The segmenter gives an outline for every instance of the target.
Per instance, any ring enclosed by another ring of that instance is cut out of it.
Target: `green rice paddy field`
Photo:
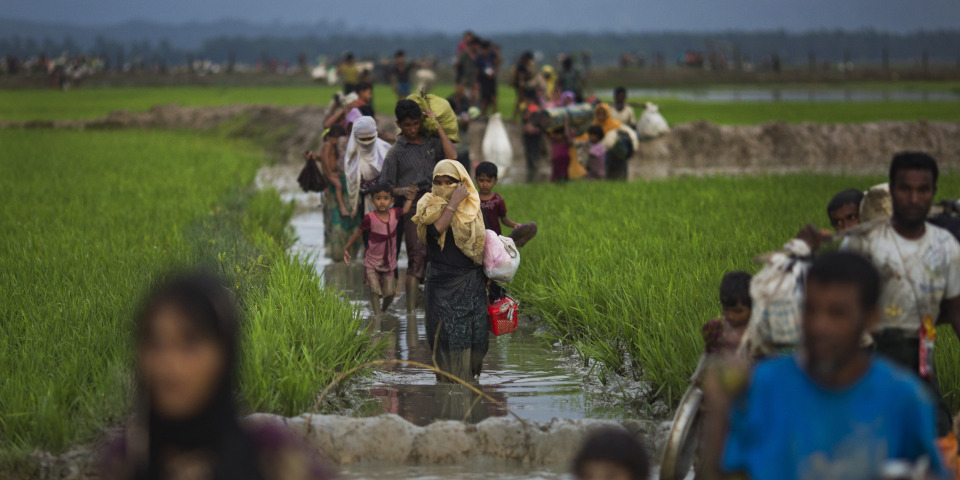
[[[291,239],[286,224],[293,211],[273,192],[252,192],[250,185],[265,156],[254,145],[208,135],[152,131],[92,132],[37,130],[0,130],[0,141],[6,153],[0,164],[0,285],[0,371],[0,453],[10,455],[39,448],[54,451],[96,438],[104,427],[117,424],[128,410],[132,373],[132,320],[143,293],[167,271],[198,266],[222,274],[240,297],[245,318],[241,390],[242,401],[250,410],[297,414],[310,409],[317,394],[338,372],[379,356],[379,346],[360,334],[358,313],[333,292],[323,290],[313,269],[289,257],[285,250]]]
[[[65,92],[53,90],[0,90],[0,120],[76,119],[103,116],[115,110],[144,111],[155,105],[173,103],[188,106],[242,104],[270,104],[282,106],[312,104],[325,106],[337,88],[326,86],[310,87],[234,87],[230,88],[200,87],[76,89]],[[960,102],[928,102],[916,101],[894,102],[828,103],[789,102],[773,103],[743,102],[696,102],[665,99],[657,101],[668,122],[675,124],[704,120],[720,124],[751,124],[775,121],[834,123],[889,121],[913,121],[921,119],[943,121],[960,121]],[[388,88],[379,85],[375,90],[374,104],[378,113],[389,116],[397,99]],[[512,89],[500,88],[499,110],[509,119],[515,97]],[[452,86],[440,85],[433,92],[445,97],[452,93]],[[632,98],[631,102],[643,102],[643,98]]]
[[[575,347],[584,357],[598,360],[617,372],[650,382],[655,396],[673,406],[686,389],[703,347],[700,331],[701,324],[720,314],[718,290],[721,277],[727,270],[759,271],[751,259],[756,255],[781,248],[807,221],[829,229],[824,206],[833,194],[848,187],[866,188],[884,180],[880,177],[853,177],[812,175],[752,177],[679,178],[649,182],[613,183],[572,183],[567,185],[505,186],[499,189],[515,222],[538,222],[539,235],[524,248],[522,265],[511,287],[527,312],[539,316],[555,329],[557,339]],[[939,329],[937,365],[944,391],[954,409],[960,406],[960,347],[950,327]],[[948,174],[941,176],[939,192],[952,198],[960,197],[960,175]]]
[[[222,273],[238,292],[246,320],[241,395],[249,410],[296,414],[308,409],[317,391],[337,372],[380,355],[380,346],[359,334],[358,314],[334,292],[323,290],[314,271],[284,253],[291,240],[286,224],[292,212],[275,193],[250,191],[254,173],[266,160],[260,146],[209,133],[166,131],[69,131],[0,129],[0,166],[0,282],[0,369],[8,373],[0,385],[0,454],[41,449],[53,451],[94,439],[104,427],[117,424],[129,408],[132,318],[142,294],[168,270],[199,264]],[[701,350],[700,325],[719,312],[716,290],[723,272],[733,269],[758,270],[751,257],[777,248],[809,220],[826,227],[824,205],[838,189],[874,185],[882,178],[809,175],[747,178],[687,178],[619,184],[593,183],[502,187],[513,220],[539,222],[540,234],[524,251],[524,265],[512,286],[527,311],[541,316],[565,342],[616,371],[648,381],[658,398],[672,404],[683,393]],[[156,104],[221,105],[237,103],[326,104],[332,88],[219,88],[154,88],[0,91],[0,120],[89,118],[118,109],[145,110]],[[719,123],[753,123],[773,120],[832,122],[929,119],[960,121],[958,103],[759,104],[662,102],[664,113],[672,123],[704,119]],[[960,403],[960,349],[953,334],[945,330],[939,341],[938,362],[945,391],[955,408]],[[940,189],[943,196],[960,197],[960,176],[943,174]],[[378,111],[391,112],[392,93],[378,88]],[[500,108],[507,113],[513,98],[504,97]]]

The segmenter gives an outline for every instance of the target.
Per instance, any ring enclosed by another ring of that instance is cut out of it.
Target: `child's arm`
[[[505,215],[504,215],[500,217],[501,223],[511,228],[516,228],[522,225],[510,219]]]
[[[402,214],[406,215],[412,207],[414,199],[415,199],[418,192],[418,188],[415,184],[411,184],[406,191],[406,199],[403,206]]]
[[[362,230],[358,228],[349,239],[344,248],[343,257],[345,264],[349,266],[350,264],[351,257],[349,253],[349,248],[360,238],[362,234]]]
[[[515,222],[507,217],[507,211],[506,206],[502,199],[499,203],[498,212],[497,211],[501,223],[511,228],[517,228],[522,224]]]

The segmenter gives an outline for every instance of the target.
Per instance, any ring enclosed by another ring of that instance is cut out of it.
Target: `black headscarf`
[[[136,465],[132,476],[137,479],[159,479],[165,477],[165,467],[161,460],[162,452],[171,449],[186,452],[203,452],[212,456],[214,464],[212,479],[222,480],[247,479],[260,480],[264,478],[257,462],[257,453],[250,438],[239,424],[233,390],[238,368],[239,319],[233,296],[216,277],[202,274],[175,277],[164,283],[148,300],[138,322],[137,345],[143,345],[149,334],[149,323],[162,307],[175,307],[193,326],[219,343],[226,357],[218,388],[209,403],[191,418],[175,420],[161,417],[150,406],[146,389],[141,376],[138,382],[138,400],[147,443],[145,451],[147,456]]]

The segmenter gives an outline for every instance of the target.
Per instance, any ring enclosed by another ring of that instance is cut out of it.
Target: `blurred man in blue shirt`
[[[930,475],[934,478],[947,476],[935,445],[935,419],[932,401],[915,376],[860,348],[860,338],[879,318],[880,279],[876,270],[868,260],[852,253],[835,253],[818,257],[808,272],[802,319],[803,345],[799,354],[760,363],[755,369],[750,384],[742,394],[734,399],[716,375],[710,375],[705,386],[708,399],[707,437],[717,441],[708,460],[723,473],[744,473],[754,480],[777,479],[882,479],[881,473],[893,460],[918,465],[928,461]]]

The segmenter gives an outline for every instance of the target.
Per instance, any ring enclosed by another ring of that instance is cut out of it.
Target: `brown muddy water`
[[[360,386],[372,398],[356,412],[367,416],[385,413],[396,414],[417,425],[424,426],[436,420],[464,420],[475,423],[491,416],[507,416],[508,411],[525,420],[548,422],[554,418],[600,418],[619,419],[632,414],[595,398],[585,391],[585,377],[591,373],[564,350],[536,336],[536,323],[528,317],[522,317],[518,331],[507,335],[490,337],[490,347],[479,382],[480,389],[500,405],[448,385],[437,385],[434,373],[418,367],[399,365],[374,371],[372,377],[363,381]],[[366,325],[387,341],[388,358],[433,364],[426,334],[422,303],[412,315],[405,312],[405,299],[402,293],[388,310],[378,318],[373,316],[369,307],[369,291],[363,283],[364,269],[359,260],[349,267],[340,262],[331,262],[323,250],[323,214],[316,211],[297,215],[291,222],[299,239],[294,248],[298,254],[307,254],[322,276],[325,285],[341,290],[360,310]],[[401,282],[405,273],[406,255],[402,252],[399,261]]]
[[[438,420],[462,420],[468,423],[478,423],[487,418],[515,415],[525,420],[547,422],[555,418],[578,419],[613,419],[640,418],[616,401],[616,390],[638,389],[641,385],[598,386],[591,370],[566,350],[537,336],[537,322],[529,317],[522,317],[518,332],[498,337],[492,336],[478,388],[500,404],[493,403],[457,385],[437,385],[435,374],[422,368],[399,365],[378,369],[358,384],[360,396],[366,399],[352,414],[362,416],[373,416],[386,413],[396,414],[416,425],[424,426]],[[325,285],[341,290],[361,311],[366,325],[386,340],[388,358],[432,364],[425,328],[422,304],[414,314],[405,314],[405,298],[402,292],[392,307],[377,318],[370,313],[367,288],[363,283],[362,261],[349,266],[329,260],[324,250],[323,217],[314,197],[304,198],[294,194],[292,199],[301,201],[301,213],[290,221],[298,239],[292,251],[306,258],[315,266]],[[569,479],[569,464],[532,465],[518,462],[479,458],[453,465],[419,465],[373,462],[340,465],[342,477],[350,480],[369,479],[383,480],[404,479]],[[405,253],[399,258],[401,287],[406,263]]]

